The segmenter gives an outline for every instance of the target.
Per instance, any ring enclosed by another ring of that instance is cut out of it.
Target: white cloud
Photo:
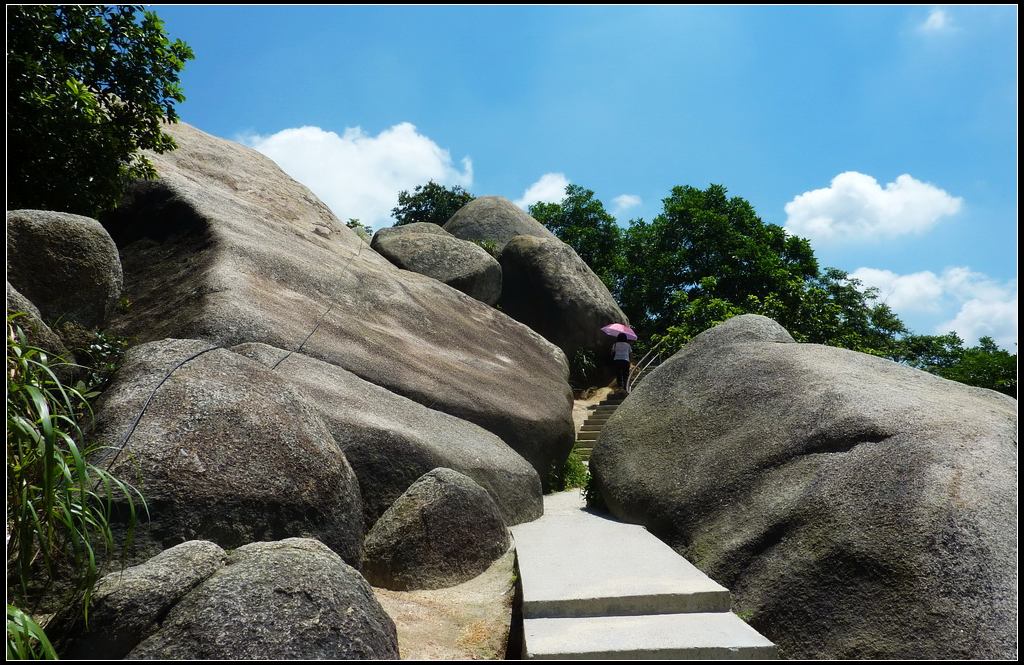
[[[564,173],[546,173],[540,179],[528,187],[521,198],[515,201],[515,204],[524,209],[536,202],[559,203],[563,200],[566,187],[570,184]]]
[[[938,275],[930,271],[901,275],[888,270],[861,268],[851,273],[851,277],[859,279],[867,286],[879,288],[878,300],[887,304],[899,314],[906,312],[947,312],[946,318],[931,331],[938,335],[954,330],[970,345],[974,345],[981,336],[992,336],[1002,348],[1013,349],[1017,340],[1017,307],[1018,291],[1016,279],[1001,283],[982,273],[958,266],[948,268]]]
[[[941,9],[933,9],[923,23],[919,27],[920,31],[931,33],[936,33],[952,29],[952,20],[947,12]]]
[[[836,176],[829,187],[806,192],[797,196],[784,207],[788,217],[785,224],[786,232],[820,242],[868,241],[922,233],[930,229],[943,217],[955,214],[962,208],[964,199],[952,196],[943,190],[904,174],[882,188],[874,177],[849,170]]]
[[[623,194],[613,199],[613,209],[612,214],[617,217],[627,210],[638,206],[642,204],[642,200],[639,196],[630,194]]]
[[[473,179],[472,161],[467,157],[461,159],[461,169],[454,165],[450,153],[422,134],[410,123],[404,122],[384,130],[375,136],[368,135],[360,127],[346,128],[342,135],[313,126],[286,129],[267,136],[251,135],[240,137],[240,141],[273,159],[285,172],[311,189],[342,220],[355,218],[376,228],[392,225],[390,211],[397,203],[397,195],[400,190],[411,190],[431,179],[440,184],[470,187]]]

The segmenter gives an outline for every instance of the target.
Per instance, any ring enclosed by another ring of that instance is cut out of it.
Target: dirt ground
[[[401,592],[372,587],[377,599],[396,625],[401,660],[449,660],[504,659],[510,629],[514,588],[514,570],[515,552],[513,548],[481,575],[460,585],[444,589]]]

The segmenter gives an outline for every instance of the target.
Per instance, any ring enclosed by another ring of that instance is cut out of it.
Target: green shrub
[[[574,488],[582,488],[586,486],[590,477],[588,469],[576,452],[572,450],[566,460],[560,467],[556,467],[552,472],[550,486],[555,491],[562,491]]]
[[[7,570],[9,595],[24,607],[40,602],[55,581],[69,585],[75,593],[81,593],[86,608],[98,572],[95,546],[100,545],[108,552],[113,549],[114,540],[110,525],[115,499],[122,500],[127,510],[128,527],[124,548],[130,547],[137,503],[145,510],[145,501],[136,489],[87,461],[99,448],[86,442],[83,425],[92,419],[92,409],[84,391],[65,385],[54,370],[67,365],[61,358],[29,345],[16,320],[22,314],[12,314],[7,319]],[[34,635],[31,625],[15,617],[14,621],[28,636]],[[13,646],[20,654],[28,642],[23,640]],[[82,368],[93,374],[96,368]]]
[[[592,474],[588,474],[588,478],[584,492],[584,496],[587,507],[606,512],[608,512],[608,507],[597,486],[595,478]]]
[[[492,240],[471,240],[472,243],[482,248],[491,256],[496,259],[498,259],[500,254],[497,243]]]
[[[595,377],[597,366],[596,355],[592,350],[580,348],[573,355],[570,361],[570,379],[574,386],[586,387],[590,385],[591,380]]]

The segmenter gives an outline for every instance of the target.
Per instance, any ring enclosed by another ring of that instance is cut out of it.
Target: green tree
[[[175,148],[172,138],[162,132],[161,121],[177,121],[174,104],[184,101],[177,74],[194,54],[182,40],[170,41],[158,16],[137,6],[19,5],[7,8],[8,140],[8,207],[59,210],[95,216],[116,206],[129,181],[155,176],[153,166],[138,150],[147,149],[162,153]]]
[[[621,231],[614,217],[606,211],[601,201],[594,197],[594,192],[578,185],[571,184],[566,187],[565,195],[560,203],[537,202],[529,207],[529,213],[543,224],[561,240],[572,247],[576,252],[601,279],[610,290],[615,290],[620,272],[620,241]]]
[[[978,345],[964,350],[960,360],[948,367],[939,369],[936,373],[946,378],[979,387],[992,389],[1017,398],[1017,355],[999,348],[991,337],[980,337]]]
[[[392,209],[392,217],[396,220],[395,226],[419,222],[425,222],[443,225],[462,207],[474,199],[474,196],[459,186],[448,188],[429,180],[427,184],[415,187],[412,194],[405,190],[398,193],[398,206]]]

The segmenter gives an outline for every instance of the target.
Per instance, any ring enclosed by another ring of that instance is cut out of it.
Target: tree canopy
[[[762,221],[749,202],[739,197],[728,197],[725,187],[715,184],[703,189],[686,186],[674,187],[661,212],[652,221],[634,220],[621,229],[590,189],[570,184],[561,203],[538,203],[530,207],[530,213],[576,251],[608,286],[642,338],[639,347],[661,342],[670,354],[705,329],[744,312],[761,314],[779,321],[797,341],[832,345],[888,358],[955,380],[1016,396],[1016,355],[999,349],[990,338],[983,338],[976,347],[966,348],[955,333],[937,336],[913,335],[890,307],[878,301],[877,292],[838,268],[820,268],[809,241],[787,234],[782,227]]]
[[[406,189],[398,193],[398,205],[392,209],[392,216],[395,220],[395,226],[419,222],[425,222],[443,225],[463,206],[476,198],[460,186],[446,187],[430,180],[427,184],[416,186],[411,194]]]
[[[160,153],[175,148],[172,138],[162,132],[161,121],[176,121],[175,103],[184,101],[178,75],[194,52],[181,40],[170,41],[158,15],[139,6],[19,5],[7,9],[8,125],[8,208],[35,208],[65,211],[94,216],[115,206],[129,181],[155,176],[151,163],[137,151],[144,148]]]

